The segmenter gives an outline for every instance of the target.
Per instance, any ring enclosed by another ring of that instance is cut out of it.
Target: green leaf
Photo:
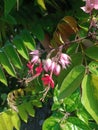
[[[1,116],[2,116],[2,120],[3,120],[6,127],[6,129],[4,130],[13,130],[13,127],[11,119],[11,113],[8,111],[4,112],[3,113]]]
[[[34,24],[33,24],[32,28],[32,32],[34,36],[36,36],[37,39],[41,41],[44,40],[44,32],[40,24],[36,23]]]
[[[31,103],[32,102],[26,102],[25,104],[25,108],[28,114],[33,117],[35,116],[35,111]]]
[[[22,63],[20,59],[18,54],[17,53],[15,48],[9,43],[6,45],[5,44],[4,50],[6,54],[7,54],[14,66],[20,69],[22,68]]]
[[[21,124],[20,119],[18,115],[15,111],[11,110],[12,113],[11,118],[12,123],[14,127],[18,130],[20,130],[20,122]]]
[[[27,123],[28,115],[25,109],[25,106],[23,102],[22,104],[17,107],[19,112],[20,113],[18,113],[22,120],[26,123]]]
[[[0,68],[0,81],[7,86],[7,80],[3,71],[1,67]]]
[[[8,23],[9,24],[13,25],[17,24],[16,19],[12,16],[8,14],[8,15],[2,18],[3,21]]]
[[[16,36],[13,41],[14,45],[16,46],[17,50],[21,56],[27,60],[29,60],[29,57],[28,52],[24,44],[23,43],[22,39],[20,37]]]
[[[9,74],[14,77],[16,77],[15,71],[7,56],[3,51],[0,51],[0,61],[2,65],[4,68],[8,73]]]
[[[97,61],[98,61],[98,46],[91,46],[93,47],[89,47],[88,50],[87,48],[85,52],[88,57]]]
[[[42,107],[42,103],[38,100],[40,99],[36,99],[32,100],[32,102],[33,106],[38,107]]]
[[[4,14],[7,15],[9,14],[12,9],[15,5],[17,0],[4,0]]]
[[[33,37],[31,35],[27,30],[23,30],[21,34],[21,39],[22,37],[23,43],[26,45],[24,46],[28,46],[26,47],[31,50],[35,50],[35,41]]]
[[[42,130],[60,130],[60,126],[58,122],[57,123],[56,118],[49,118],[46,120],[45,121],[43,125]]]
[[[89,70],[92,74],[94,74],[98,76],[98,62],[97,61],[93,61],[91,62],[90,62],[88,66]]]
[[[92,74],[93,75],[86,75],[83,80],[82,85],[82,96],[81,100],[83,105],[88,112],[98,124],[98,76],[96,76]]]
[[[85,72],[85,70],[84,66],[80,65],[81,66],[77,66],[73,68],[70,72],[65,78],[62,83],[60,89],[60,93],[58,98],[61,99],[66,97],[72,94],[79,86],[80,85]]]
[[[10,109],[8,109],[8,110],[1,113],[0,114],[0,130],[13,130],[14,126],[17,130],[20,130],[20,120],[18,114],[14,111]]]
[[[75,129],[81,128],[79,129],[83,130],[91,130],[88,125],[83,122],[83,121],[76,117],[70,117],[66,120],[71,123],[75,126]]]

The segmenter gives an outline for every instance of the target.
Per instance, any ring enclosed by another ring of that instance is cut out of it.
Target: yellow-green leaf
[[[83,80],[82,85],[82,96],[81,100],[83,105],[85,108],[97,123],[98,123],[98,76],[97,76],[93,74],[92,75],[88,74],[90,75],[86,75]]]
[[[85,71],[85,70],[84,66],[80,65],[79,66],[75,66],[65,78],[62,83],[60,88],[59,99],[65,98],[66,97],[72,94],[80,85],[82,81]]]
[[[42,8],[42,9],[46,10],[46,8],[44,0],[37,0],[37,2]]]
[[[18,115],[15,111],[11,110],[12,113],[11,118],[13,126],[18,130],[20,130],[20,123],[21,123]]]
[[[13,130],[13,125],[11,119],[11,115],[9,111],[5,111],[7,112],[3,112],[2,115],[1,115],[3,120],[6,127],[6,130]]]

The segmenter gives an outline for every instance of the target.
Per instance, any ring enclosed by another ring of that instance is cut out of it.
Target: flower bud
[[[44,67],[43,67],[46,72],[48,72],[50,69],[50,67],[52,63],[51,58],[50,60],[49,58],[45,60],[44,63]]]
[[[56,68],[56,64],[53,60],[49,69],[50,71],[54,71],[55,66]]]
[[[53,72],[55,75],[59,75],[61,70],[61,68],[59,64],[56,64],[54,69]]]

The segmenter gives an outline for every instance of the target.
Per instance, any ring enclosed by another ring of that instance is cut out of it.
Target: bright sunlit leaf
[[[94,119],[98,124],[98,76],[97,76],[93,74],[92,75],[88,74],[90,75],[86,75],[83,80],[82,85],[82,96],[81,100],[83,105],[85,108]]]

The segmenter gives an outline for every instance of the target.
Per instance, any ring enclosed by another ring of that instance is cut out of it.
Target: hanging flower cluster
[[[58,76],[60,73],[61,69],[65,69],[69,66],[71,59],[67,54],[60,52],[57,53],[54,57],[50,58],[51,55],[49,53],[46,59],[45,60],[41,60],[40,58],[40,54],[39,50],[35,50],[31,52],[30,51],[31,59],[27,64],[28,69],[29,69],[28,73],[35,77],[38,77],[43,71],[43,75],[41,79],[42,79],[44,86],[48,86],[49,87],[54,88],[54,84],[53,75],[54,75]]]
[[[85,12],[88,13],[91,13],[93,9],[94,9],[98,10],[98,0],[86,0],[86,5],[80,8]]]

